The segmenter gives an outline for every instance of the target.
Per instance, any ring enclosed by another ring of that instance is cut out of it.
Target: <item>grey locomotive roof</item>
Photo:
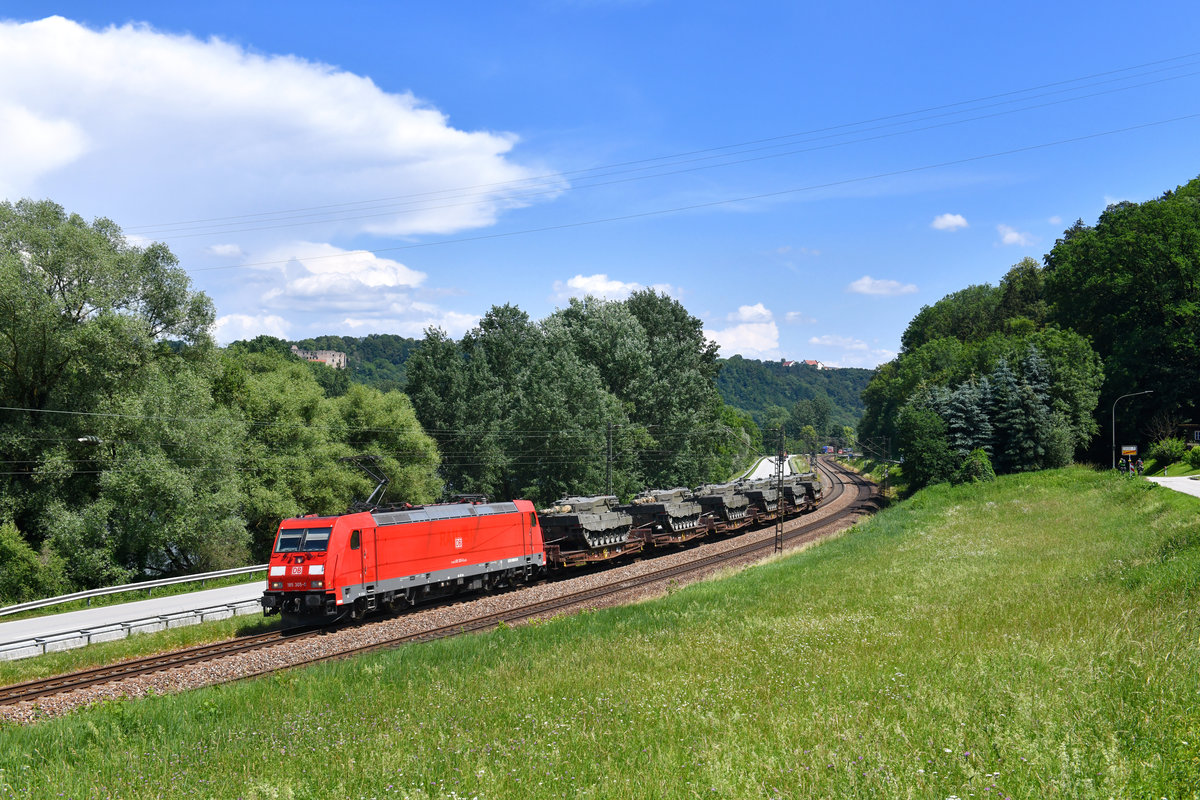
[[[515,513],[517,508],[514,502],[497,502],[486,504],[474,504],[464,503],[432,505],[400,511],[378,512],[372,514],[376,525],[391,525],[418,522],[473,517],[504,513]]]

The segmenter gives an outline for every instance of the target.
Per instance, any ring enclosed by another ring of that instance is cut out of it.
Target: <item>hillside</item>
[[[820,369],[802,364],[784,367],[780,362],[747,359],[737,355],[720,362],[721,369],[717,379],[718,390],[726,403],[749,413],[762,428],[777,427],[780,410],[790,416],[797,401],[827,397],[830,402],[829,424],[837,429],[845,425],[855,426],[863,413],[864,407],[861,394],[875,371],[857,368]]]
[[[392,334],[372,334],[364,337],[354,337],[330,335],[287,342],[306,350],[332,350],[346,353],[350,380],[377,388],[382,391],[403,390],[406,377],[406,361],[420,341]]]
[[[796,401],[829,398],[829,411],[826,422],[836,432],[846,425],[856,426],[865,409],[860,395],[875,371],[855,368],[819,369],[802,364],[786,367],[777,362],[748,359],[736,355],[718,362],[721,366],[717,379],[718,391],[726,404],[750,413],[757,424],[765,429],[777,427],[781,414],[790,427]],[[384,390],[404,390],[407,376],[407,361],[421,341],[390,334],[373,334],[365,337],[325,336],[286,342],[307,350],[333,350],[347,353],[349,380]]]
[[[1200,573],[1196,499],[1114,475],[1073,468],[1004,477],[993,483],[929,489],[824,545],[650,601],[422,645],[185,694],[106,704],[71,717],[3,730],[0,771],[11,793],[24,796],[299,797],[316,796],[541,798],[588,797],[1192,797],[1200,779],[1200,709],[1200,623],[1193,600]],[[314,758],[336,769],[297,769]]]

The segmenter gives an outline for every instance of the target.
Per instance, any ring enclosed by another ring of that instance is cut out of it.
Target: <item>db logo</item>
[[[455,545],[456,549],[461,549],[463,546],[463,541],[461,537],[457,537],[455,540]]]
[[[292,566],[290,569],[290,575],[303,575],[303,566]]]

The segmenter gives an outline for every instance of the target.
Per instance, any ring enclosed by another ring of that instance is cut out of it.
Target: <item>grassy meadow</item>
[[[1006,477],[991,484],[925,489],[830,543],[638,604],[419,646],[187,694],[107,704],[67,718],[0,728],[0,796],[76,797],[409,798],[989,798],[1197,797],[1200,776],[1200,500],[1113,474],[1072,469]]]

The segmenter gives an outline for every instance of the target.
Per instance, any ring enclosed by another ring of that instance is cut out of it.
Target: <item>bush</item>
[[[18,603],[53,595],[62,585],[61,566],[56,559],[48,555],[41,556],[27,544],[17,528],[10,522],[0,523],[0,605]]]
[[[1184,460],[1186,448],[1183,438],[1165,438],[1153,444],[1150,449],[1148,455],[1165,468],[1169,464]]]
[[[968,483],[995,481],[996,475],[987,452],[981,448],[970,451],[954,477],[954,484]]]
[[[1187,451],[1186,460],[1190,467],[1194,469],[1200,469],[1200,446],[1194,446]]]
[[[910,478],[910,487],[914,489],[951,480],[954,474],[955,457],[950,451],[946,438],[946,424],[933,410],[910,405],[903,406],[898,416],[897,444],[904,458],[905,474]]]

